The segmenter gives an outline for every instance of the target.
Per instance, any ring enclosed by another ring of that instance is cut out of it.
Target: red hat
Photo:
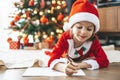
[[[98,12],[94,5],[93,5],[87,0],[76,0],[72,6],[72,7],[69,17],[68,23],[66,23],[63,27],[63,28],[65,31],[71,28],[73,24],[75,24],[77,22],[83,21],[87,21],[92,22],[95,26],[95,32],[99,31],[100,25]]]

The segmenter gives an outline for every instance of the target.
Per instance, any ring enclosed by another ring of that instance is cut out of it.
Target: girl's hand
[[[65,73],[69,76],[70,76],[74,73],[77,73],[78,68],[78,64],[73,62],[71,63],[73,64],[69,63],[68,63],[65,69]]]

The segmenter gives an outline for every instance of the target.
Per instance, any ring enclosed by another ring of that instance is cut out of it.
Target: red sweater
[[[94,61],[95,60],[96,60],[99,66],[99,68],[106,67],[109,65],[109,62],[107,57],[99,42],[99,41],[96,36],[96,39],[90,42],[92,42],[92,43],[85,54],[83,54],[84,58],[82,59],[85,59],[89,57],[95,57]],[[66,32],[64,32],[60,39],[59,39],[57,43],[53,49],[50,60],[49,60],[48,64],[49,68],[51,63],[52,62],[56,59],[60,59],[63,54],[66,53],[66,55],[69,47],[68,39],[69,40],[73,38],[70,36],[70,32],[68,31]],[[78,50],[78,52],[82,52],[79,50]],[[80,54],[82,53],[78,53]]]

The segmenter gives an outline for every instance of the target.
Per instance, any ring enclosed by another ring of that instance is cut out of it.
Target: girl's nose
[[[81,31],[82,34],[86,34],[87,30],[84,28],[82,28]]]

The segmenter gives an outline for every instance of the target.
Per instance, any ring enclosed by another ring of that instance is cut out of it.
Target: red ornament
[[[57,15],[57,20],[60,21],[62,21],[64,19],[64,15],[61,13],[59,13],[58,17]]]
[[[52,36],[48,37],[46,38],[48,39],[46,39],[48,43],[50,43],[54,42],[54,37]]]
[[[13,19],[10,23],[11,26],[15,26],[15,21]]]
[[[40,20],[41,23],[47,23],[48,21],[48,19],[45,15],[41,17]]]
[[[29,6],[34,6],[34,0],[30,0],[29,2]]]
[[[20,20],[20,16],[18,15],[17,14],[14,18],[14,19],[16,22]]]
[[[41,0],[40,5],[41,8],[44,8],[45,6],[45,1],[43,0]]]

